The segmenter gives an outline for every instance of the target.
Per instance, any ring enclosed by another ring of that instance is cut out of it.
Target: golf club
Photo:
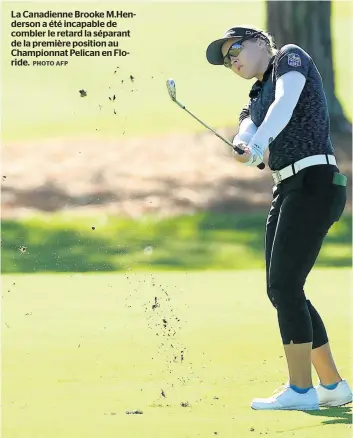
[[[168,79],[166,83],[169,95],[171,98],[173,102],[174,102],[194,118],[205,127],[211,131],[219,138],[231,147],[240,154],[243,154],[244,152],[242,149],[234,145],[228,140],[222,136],[209,126],[203,122],[195,115],[190,111],[181,103],[176,99],[176,88],[175,81],[172,79]],[[266,164],[262,163],[257,166],[261,170],[265,168],[265,165]]]

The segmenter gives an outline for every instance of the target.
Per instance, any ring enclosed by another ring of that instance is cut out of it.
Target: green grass
[[[62,214],[35,217],[18,220],[4,220],[2,226],[2,268],[4,273],[25,272],[64,272],[113,271],[132,269],[137,270],[164,270],[243,269],[264,267],[263,247],[266,217],[266,213],[247,215],[200,213],[200,214],[162,219],[145,218],[138,220],[101,216],[90,218],[78,217]],[[351,214],[346,214],[331,229],[317,261],[317,266],[328,266],[347,267],[352,265],[352,235]],[[23,245],[28,249],[23,253],[18,249]]]
[[[323,410],[311,413],[295,412],[254,412],[249,406],[252,398],[270,395],[274,389],[286,381],[286,367],[277,326],[276,313],[266,297],[263,270],[242,272],[194,273],[137,273],[121,274],[7,275],[3,277],[2,324],[2,437],[7,438],[95,438],[99,436],[106,438],[212,438],[217,431],[219,438],[245,438],[257,436],[309,438],[347,438],[351,436],[351,406]],[[351,385],[352,355],[351,348],[351,275],[349,269],[314,270],[309,279],[306,291],[324,319],[339,370]],[[141,409],[144,415],[126,415],[125,411]],[[156,296],[160,307],[151,310]],[[162,318],[167,320],[167,329],[162,328]],[[180,402],[188,402],[190,407],[181,407]],[[181,350],[185,358],[181,362]],[[163,389],[167,398],[161,396]]]
[[[137,12],[135,19],[122,21],[121,28],[130,28],[132,37],[123,45],[133,54],[127,58],[71,58],[68,67],[13,67],[9,65],[10,41],[9,36],[10,10],[62,10],[62,3],[16,4],[15,9],[11,3],[3,4],[3,61],[2,134],[5,141],[34,138],[100,134],[104,136],[141,135],[147,136],[172,131],[199,131],[205,129],[170,101],[165,85],[166,78],[172,77],[176,80],[179,99],[200,117],[213,126],[236,126],[240,110],[248,101],[248,93],[251,85],[219,68],[209,65],[205,57],[205,49],[211,40],[218,37],[235,22],[265,27],[265,2],[252,2],[162,3],[119,3],[119,9]],[[341,100],[349,118],[352,116],[351,101],[351,62],[344,62],[351,43],[341,30],[350,28],[352,13],[348,2],[334,1],[332,14],[333,44],[337,94]],[[73,9],[86,10],[99,10],[116,9],[116,4],[101,3],[70,3]],[[78,91],[82,88],[88,91],[87,97],[81,98]],[[117,98],[114,103],[108,100],[115,93]],[[129,79],[130,74],[136,77],[133,85]],[[114,74],[117,64],[121,68]]]

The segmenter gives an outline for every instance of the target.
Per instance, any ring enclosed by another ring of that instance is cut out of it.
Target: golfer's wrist
[[[235,145],[239,143],[244,143],[248,144],[251,140],[252,136],[250,133],[244,132],[243,133],[239,133],[234,137],[233,141],[233,145]]]

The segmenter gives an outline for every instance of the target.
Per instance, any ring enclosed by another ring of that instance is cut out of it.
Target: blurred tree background
[[[331,1],[267,1],[267,29],[274,37],[278,48],[286,44],[293,43],[303,48],[313,59],[322,77],[327,99],[331,122],[331,127],[333,131],[343,133],[351,133],[352,128],[335,93],[335,78],[333,65],[331,27],[332,8]]]

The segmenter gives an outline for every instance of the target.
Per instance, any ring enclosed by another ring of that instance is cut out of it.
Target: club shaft
[[[187,112],[195,119],[205,127],[211,131],[219,138],[229,145],[230,147],[234,148],[234,145],[228,140],[222,136],[212,128],[206,124],[201,120],[194,114],[185,107],[186,106],[182,104],[176,100],[174,101],[183,109]]]
[[[185,107],[182,103],[175,99],[173,99],[175,103],[179,106],[205,127],[211,131],[219,138],[227,144],[234,150],[240,154],[244,154],[244,150],[234,145],[228,140],[222,136],[212,128],[199,119],[199,118]],[[266,164],[262,163],[257,166],[261,170],[265,168],[265,165]]]

